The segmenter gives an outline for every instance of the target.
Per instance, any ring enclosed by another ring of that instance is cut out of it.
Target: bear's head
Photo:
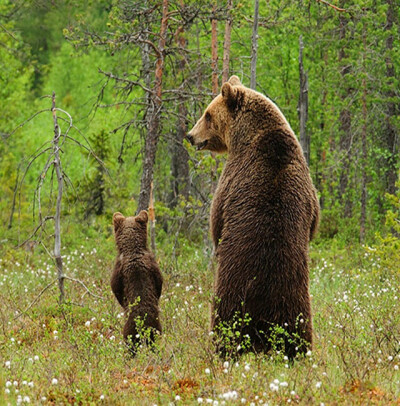
[[[232,76],[229,81],[223,84],[220,95],[216,96],[206,109],[204,113],[186,137],[193,146],[200,150],[208,150],[216,152],[232,152],[237,147],[242,147],[245,145],[249,145],[260,132],[266,132],[284,129],[292,132],[291,128],[283,115],[279,109],[270,99],[258,92],[243,86],[240,80],[237,76]]]
[[[148,215],[147,211],[142,210],[137,216],[127,217],[118,212],[114,213],[113,218],[113,222],[116,245],[119,252],[119,254],[129,255],[133,253],[137,253],[147,249],[147,231]]]

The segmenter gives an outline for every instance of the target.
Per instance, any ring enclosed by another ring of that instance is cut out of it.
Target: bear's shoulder
[[[301,147],[297,139],[291,129],[283,127],[269,131],[265,130],[259,131],[254,140],[254,148],[257,153],[262,154],[271,165],[281,168],[289,164],[289,163],[304,164],[305,162]]]

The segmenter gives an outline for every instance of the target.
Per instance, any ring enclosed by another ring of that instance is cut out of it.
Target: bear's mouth
[[[197,151],[199,151],[205,148],[208,142],[208,140],[206,140],[196,145]]]

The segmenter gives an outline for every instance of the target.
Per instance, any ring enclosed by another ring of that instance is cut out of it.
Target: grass
[[[82,285],[66,280],[67,303],[59,307],[56,283],[39,295],[56,277],[55,268],[46,253],[38,249],[30,256],[24,251],[3,247],[0,264],[0,404],[74,404],[151,405],[230,404],[279,405],[289,403],[304,405],[373,404],[400,404],[400,274],[392,270],[379,268],[379,259],[361,247],[338,248],[330,244],[313,247],[311,255],[311,288],[314,318],[314,349],[305,359],[290,366],[282,354],[255,355],[248,354],[236,360],[222,360],[215,355],[208,327],[213,275],[208,269],[209,260],[202,250],[182,242],[173,256],[170,247],[161,243],[157,251],[164,276],[163,294],[160,302],[164,334],[159,338],[155,351],[145,348],[133,360],[127,353],[121,335],[124,318],[122,311],[111,293],[109,282],[115,253],[112,237],[102,241],[99,236],[78,249],[64,247],[64,262],[67,275],[85,282],[90,294]],[[37,303],[25,311],[37,297]]]

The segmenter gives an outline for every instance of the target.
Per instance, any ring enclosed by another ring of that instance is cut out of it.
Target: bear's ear
[[[238,76],[234,75],[233,76],[232,75],[228,81],[232,86],[238,86],[242,85],[242,84]]]
[[[229,108],[233,110],[237,105],[237,102],[238,90],[232,86],[229,82],[225,82],[222,87],[221,89],[221,93],[228,107]]]
[[[119,212],[117,212],[113,214],[113,219],[114,231],[115,231],[119,230],[123,223],[125,219],[125,217]]]
[[[138,215],[135,220],[142,224],[147,224],[148,220],[148,214],[146,210],[142,210]]]

